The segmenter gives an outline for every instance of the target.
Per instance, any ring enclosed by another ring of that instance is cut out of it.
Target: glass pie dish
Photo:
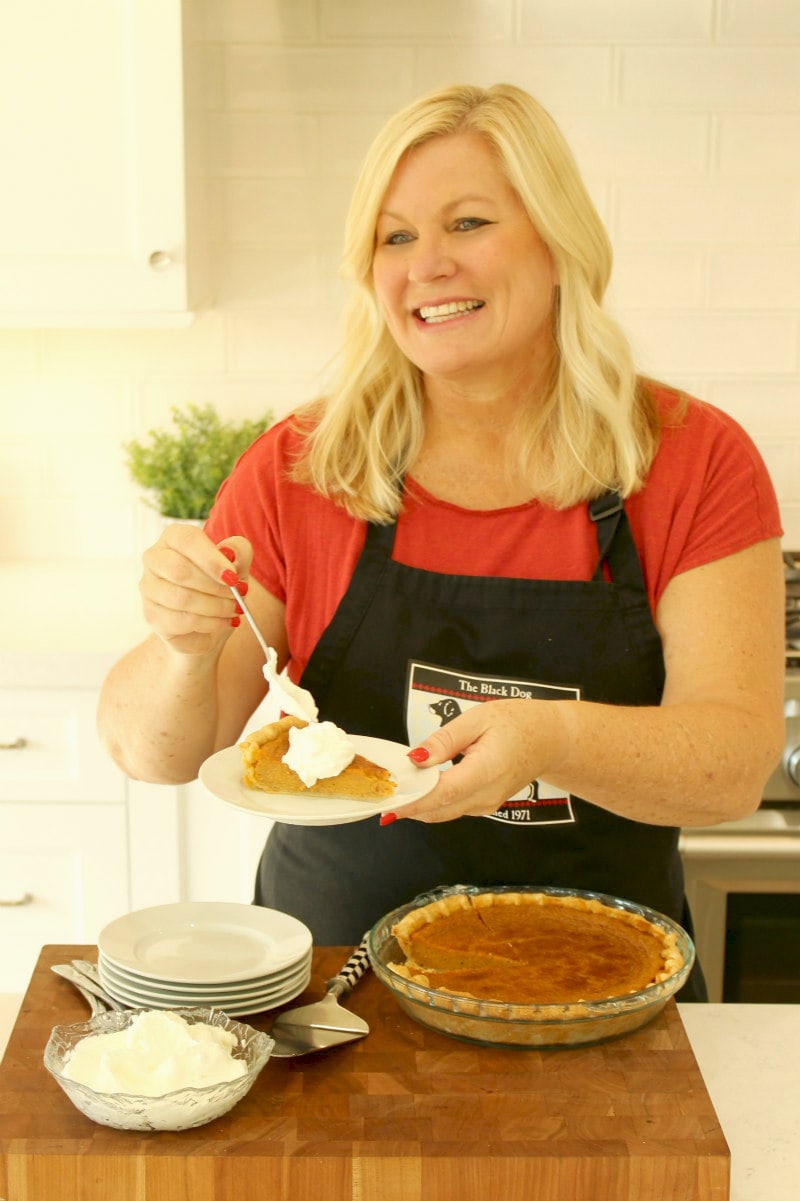
[[[435,889],[390,912],[376,923],[368,935],[368,950],[373,972],[411,1018],[441,1033],[472,1042],[522,1048],[565,1047],[599,1042],[636,1030],[654,1018],[687,980],[696,953],[688,933],[670,918],[644,906],[596,892],[541,886],[480,887],[461,885]],[[456,893],[474,896],[487,893],[536,893],[558,898],[581,898],[642,917],[671,938],[682,963],[665,978],[638,991],[602,1000],[521,1004],[485,1000],[424,986],[399,974],[390,965],[404,962],[405,956],[392,931],[408,913]]]
[[[121,1092],[101,1092],[64,1076],[63,1069],[73,1049],[86,1037],[125,1029],[142,1010],[111,1011],[96,1016],[85,1022],[53,1027],[44,1052],[44,1065],[76,1107],[94,1122],[117,1129],[144,1131],[179,1131],[203,1125],[228,1112],[247,1094],[270,1056],[275,1043],[267,1034],[232,1019],[219,1009],[177,1008],[172,1011],[189,1023],[201,1022],[216,1026],[232,1034],[237,1041],[231,1052],[233,1058],[244,1060],[247,1072],[233,1080],[197,1087],[186,1087],[156,1096],[144,1096]]]

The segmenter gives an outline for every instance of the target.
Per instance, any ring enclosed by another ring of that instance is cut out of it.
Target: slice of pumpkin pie
[[[397,787],[389,771],[356,752],[346,735],[332,723],[309,723],[292,716],[286,716],[255,731],[239,744],[242,755],[245,783],[248,787],[272,793],[305,794],[371,801],[392,795]]]

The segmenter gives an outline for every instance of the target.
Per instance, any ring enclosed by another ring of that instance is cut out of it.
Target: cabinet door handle
[[[19,737],[12,742],[0,743],[0,750],[17,750],[24,749],[28,744],[28,740],[23,737]]]
[[[16,899],[0,899],[0,907],[19,907],[28,905],[33,902],[33,894],[26,892]]]
[[[171,267],[173,263],[173,259],[169,252],[162,250],[155,250],[149,255],[148,262],[151,269],[155,271],[164,271]]]

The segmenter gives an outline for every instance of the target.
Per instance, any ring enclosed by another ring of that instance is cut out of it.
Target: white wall
[[[368,141],[389,112],[434,85],[457,80],[518,82],[551,108],[572,144],[617,249],[612,301],[631,335],[643,369],[690,389],[734,414],[754,436],[768,462],[782,503],[787,547],[800,547],[800,2],[794,0],[350,0],[206,0],[197,28],[206,75],[214,303],[189,329],[173,331],[0,331],[0,558],[136,556],[150,537],[153,523],[124,471],[120,443],[167,421],[171,404],[212,401],[230,416],[254,416],[268,406],[279,414],[315,393],[318,375],[335,344],[339,293],[335,274],[341,225],[353,176]]]

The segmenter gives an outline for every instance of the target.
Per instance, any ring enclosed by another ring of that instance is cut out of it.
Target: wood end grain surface
[[[43,947],[0,1068],[0,1201],[345,1201],[484,1201],[487,1196],[527,1201],[729,1201],[730,1154],[674,1001],[644,1028],[607,1043],[574,1049],[518,1050],[468,1044],[424,1028],[401,1011],[391,994],[368,972],[345,1004],[368,1020],[371,1034],[361,1041],[298,1060],[270,1060],[246,1098],[226,1116],[196,1130],[146,1134],[116,1131],[97,1125],[78,1112],[42,1065],[42,1052],[53,1025],[87,1019],[86,1005],[67,983],[49,970],[52,963],[96,957],[96,948],[64,945]],[[349,952],[349,948],[316,948],[310,988],[293,1005],[316,999]],[[275,1011],[244,1019],[263,1030],[270,1027]]]

